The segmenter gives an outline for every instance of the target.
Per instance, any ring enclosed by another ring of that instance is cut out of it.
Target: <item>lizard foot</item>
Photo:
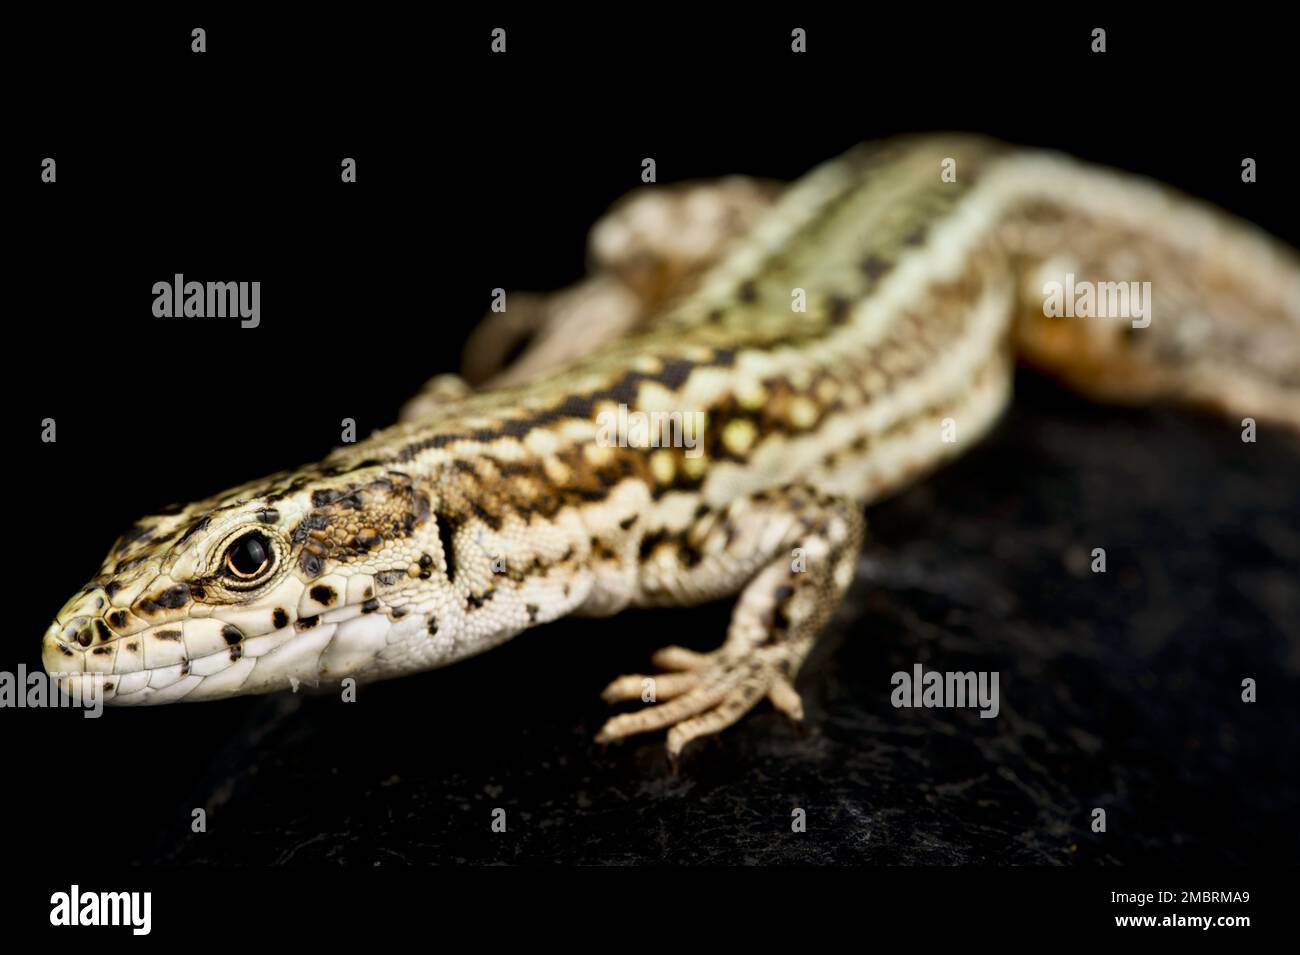
[[[668,727],[667,748],[671,758],[676,759],[689,741],[718,732],[736,722],[766,696],[782,712],[797,722],[803,717],[802,701],[786,675],[793,659],[803,656],[787,644],[754,650],[742,657],[725,648],[711,653],[701,653],[674,646],[657,652],[651,662],[668,672],[655,676],[637,674],[618,677],[601,694],[609,704],[642,698],[645,702],[666,701],[639,711],[617,715],[607,721],[596,737],[597,742],[606,743]]]

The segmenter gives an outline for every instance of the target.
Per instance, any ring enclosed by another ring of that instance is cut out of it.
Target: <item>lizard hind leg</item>
[[[399,413],[399,422],[415,422],[447,413],[452,407],[472,395],[473,389],[465,380],[454,374],[440,374],[426,382],[419,393],[404,404]]]
[[[591,229],[588,245],[590,275],[572,286],[552,293],[510,293],[505,311],[489,313],[468,338],[462,361],[463,376],[477,386],[496,387],[522,384],[558,370],[604,346],[643,330],[667,304],[688,292],[707,268],[719,260],[737,239],[745,235],[776,199],[778,184],[733,175],[719,180],[642,187],[617,202]]]
[[[1096,196],[1095,208],[1087,213],[1062,201],[1039,201],[1020,209],[1005,222],[1000,235],[1017,264],[1021,285],[1015,333],[1020,357],[1094,399],[1129,404],[1168,401],[1208,408],[1233,418],[1252,417],[1300,431],[1300,255],[1242,222],[1138,181],[1099,176],[1064,165],[1061,192]]]
[[[610,718],[598,734],[597,742],[610,742],[668,727],[667,750],[674,761],[692,740],[719,732],[739,720],[765,697],[792,720],[801,721],[804,708],[793,683],[817,636],[831,616],[851,582],[865,524],[857,501],[823,495],[806,486],[795,486],[730,516],[737,521],[744,519],[755,537],[775,542],[763,566],[743,585],[723,647],[704,654],[674,646],[658,651],[653,664],[670,672],[654,677],[639,674],[620,677],[608,686],[603,696],[610,703],[639,698],[647,685],[655,688],[656,705]],[[728,551],[747,535],[722,532],[720,546],[704,546],[699,566],[717,573],[728,565]]]

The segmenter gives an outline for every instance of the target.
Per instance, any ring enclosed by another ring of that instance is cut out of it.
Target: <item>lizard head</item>
[[[44,635],[44,668],[66,681],[99,681],[105,702],[148,703],[202,699],[315,685],[349,676],[365,679],[382,676],[384,651],[403,652],[397,638],[413,627],[429,627],[422,603],[433,606],[447,575],[431,493],[403,473],[369,462],[346,469],[326,466],[280,475],[140,520],[117,540],[97,575],[63,607]]]

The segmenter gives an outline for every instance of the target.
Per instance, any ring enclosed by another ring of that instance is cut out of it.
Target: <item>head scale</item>
[[[64,606],[44,635],[43,660],[47,670],[71,680],[100,680],[107,703],[150,703],[202,699],[275,690],[353,676],[364,680],[386,675],[382,652],[408,629],[427,626],[417,608],[435,603],[447,581],[431,492],[404,473],[373,464],[342,471],[326,467],[272,477],[195,504],[142,519],[119,538],[95,578]]]

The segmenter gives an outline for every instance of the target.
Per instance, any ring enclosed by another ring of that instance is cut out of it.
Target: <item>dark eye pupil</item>
[[[261,534],[250,534],[241,538],[232,545],[227,555],[227,563],[237,575],[252,576],[262,570],[268,559],[268,548],[266,539]]]

